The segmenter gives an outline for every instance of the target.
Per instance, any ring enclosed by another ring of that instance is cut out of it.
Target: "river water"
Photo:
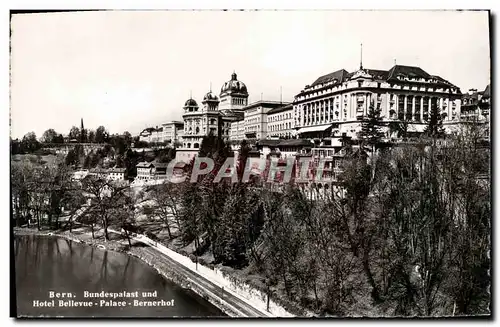
[[[193,292],[182,288],[161,276],[156,270],[136,258],[125,254],[102,250],[86,245],[70,241],[62,238],[46,236],[16,236],[14,242],[17,303],[17,315],[36,317],[42,316],[53,317],[198,317],[226,315],[210,303]],[[102,298],[102,291],[110,293],[121,293],[119,298]],[[100,293],[93,297],[85,297],[85,292]],[[56,293],[60,293],[58,298]]]

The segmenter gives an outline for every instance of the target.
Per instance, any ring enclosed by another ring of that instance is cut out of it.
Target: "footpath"
[[[235,292],[230,285],[223,285],[220,281],[214,280],[213,276],[209,276],[201,270],[212,270],[201,265],[194,263],[188,258],[154,241],[143,235],[137,234],[136,236],[132,236],[131,239],[149,246],[143,249],[143,250],[154,258],[156,266],[166,266],[168,269],[173,270],[185,277],[192,290],[201,295],[210,299],[215,305],[222,306],[221,309],[237,317],[277,317],[270,312],[255,307],[251,300],[243,297]],[[118,230],[107,229],[111,232],[121,234]]]
[[[161,260],[167,265],[169,269],[175,269],[177,272],[185,277],[193,290],[203,296],[208,297],[211,302],[218,306],[227,313],[239,317],[293,317],[295,316],[271,300],[268,302],[267,295],[243,283],[237,281],[225,275],[217,268],[211,269],[205,266],[192,262],[190,258],[184,256],[149,238],[144,235],[136,234],[131,239],[149,246],[144,249],[157,259],[156,264]],[[112,230],[112,232],[122,234],[118,231]]]

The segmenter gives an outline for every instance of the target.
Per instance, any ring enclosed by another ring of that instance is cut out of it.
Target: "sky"
[[[472,88],[483,90],[490,81],[489,25],[487,12],[475,11],[290,11],[116,11],[21,14],[13,15],[11,22],[11,137],[20,138],[32,130],[39,138],[49,127],[64,135],[83,118],[85,128],[94,129],[103,124],[110,133],[130,132],[135,135],[145,128],[173,120],[182,120],[183,104],[191,96],[201,105],[202,98],[210,89],[218,95],[222,84],[231,78],[233,70],[249,90],[249,103],[262,99],[291,101],[300,90],[320,76],[343,68],[351,72],[359,68],[361,42],[363,46],[363,67],[371,69],[390,69],[394,64],[418,66],[430,74],[441,76],[459,87],[465,92]]]

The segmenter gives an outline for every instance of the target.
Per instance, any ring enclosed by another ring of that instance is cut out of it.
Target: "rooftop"
[[[268,116],[270,114],[274,114],[293,109],[293,105],[292,104],[288,104],[280,107],[277,107],[272,109],[267,112]]]
[[[279,107],[291,104],[288,102],[277,101],[265,100],[260,100],[255,102],[254,102],[246,106],[243,110],[246,110],[254,107],[261,106],[268,107],[272,107],[274,108]]]
[[[431,75],[421,68],[416,66],[395,65],[388,70],[370,69],[361,69],[366,73],[372,76],[373,80],[386,81],[390,82],[393,81],[399,81],[402,79],[409,79],[411,83],[411,79],[423,79],[427,82],[440,86],[449,86],[456,87],[455,85],[437,75]],[[340,84],[348,80],[354,76],[356,72],[351,73],[344,69],[341,69],[334,72],[321,76],[314,81],[310,87],[305,87],[308,89],[318,85],[324,84],[332,82],[335,84]]]

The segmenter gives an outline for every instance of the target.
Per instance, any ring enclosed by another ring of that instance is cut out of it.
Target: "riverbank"
[[[165,256],[162,256],[158,249],[153,250],[153,246],[147,246],[146,243],[131,239],[132,247],[129,246],[128,242],[122,235],[115,231],[110,233],[110,240],[105,241],[102,232],[95,231],[95,238],[92,238],[92,234],[88,227],[81,227],[75,228],[72,232],[66,231],[39,231],[35,228],[16,228],[14,230],[14,235],[28,235],[51,236],[63,237],[69,240],[89,245],[104,250],[126,253],[139,259],[155,269],[160,275],[173,282],[185,289],[188,289],[201,296],[230,317],[266,317],[266,314],[253,307],[249,301],[245,301],[224,289],[224,286],[220,289],[217,284],[213,281],[208,280],[191,272],[180,264]]]

